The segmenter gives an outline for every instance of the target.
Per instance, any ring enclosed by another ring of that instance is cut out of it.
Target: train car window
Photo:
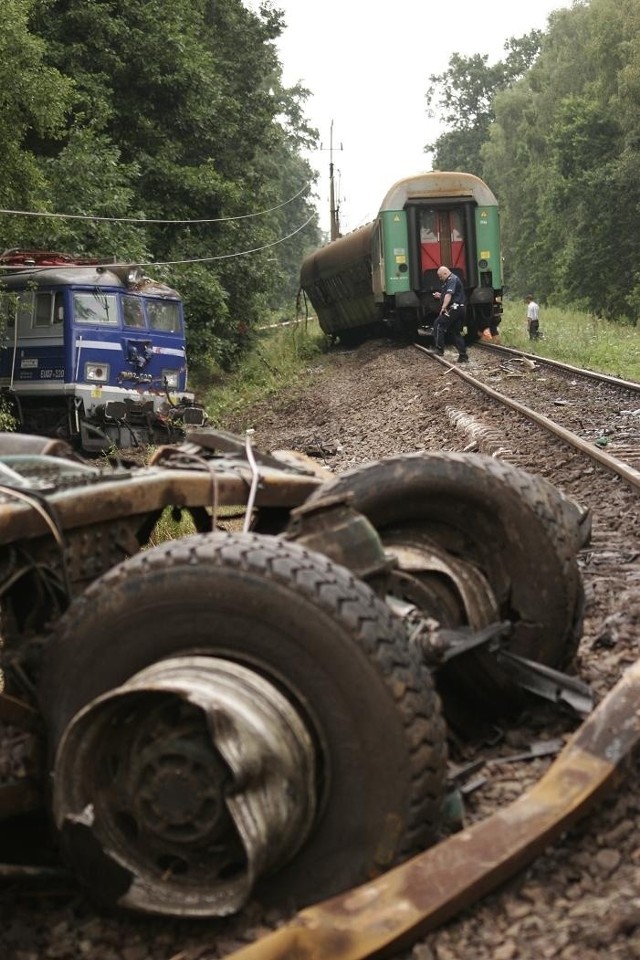
[[[438,239],[434,231],[435,224],[435,220],[433,211],[425,211],[428,216],[428,221],[421,224],[421,242],[427,244],[436,243]],[[423,212],[423,220],[427,220],[427,217],[424,216],[425,212]]]
[[[157,331],[172,333],[177,333],[181,332],[181,325],[179,307],[177,301],[159,300],[146,300],[146,309],[150,328]]]
[[[53,324],[59,324],[63,323],[64,317],[64,296],[60,291],[55,294]]]
[[[75,321],[79,323],[95,324],[117,326],[118,322],[117,299],[114,294],[109,294],[82,292],[73,292],[73,308]]]
[[[422,284],[425,289],[439,289],[439,284],[436,272],[442,261],[438,232],[437,214],[434,209],[422,208],[420,212],[419,222],[420,226],[420,249]]]
[[[29,335],[33,325],[34,307],[34,294],[31,292],[24,292],[17,295],[17,300],[16,313],[18,324],[18,336]]]
[[[125,326],[135,328],[145,328],[145,320],[143,304],[139,297],[127,296],[122,296],[123,318]]]
[[[53,320],[53,295],[49,293],[37,293],[35,297],[35,308],[32,315],[32,324],[34,328],[51,327]]]

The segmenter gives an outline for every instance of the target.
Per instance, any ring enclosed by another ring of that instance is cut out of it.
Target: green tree
[[[640,4],[635,0],[593,0],[553,14],[539,57],[520,83],[496,97],[496,119],[483,152],[485,172],[500,200],[503,217],[503,236],[509,284],[517,294],[532,286],[542,298],[585,308],[609,317],[636,318],[640,304],[640,246],[636,224],[640,204],[639,155],[640,135]]]
[[[31,210],[42,194],[44,181],[36,156],[28,147],[29,131],[34,131],[53,140],[60,135],[64,127],[65,112],[72,93],[72,82],[59,71],[45,62],[45,43],[30,29],[30,20],[35,10],[48,7],[46,0],[5,0],[3,7],[3,28],[0,34],[0,151],[0,205],[5,209]],[[10,247],[19,244],[25,222],[23,218],[0,216],[4,245]]]
[[[494,101],[497,94],[511,85],[524,75],[539,52],[541,32],[535,30],[520,38],[510,38],[505,45],[507,55],[504,60],[490,65],[488,55],[477,54],[466,57],[456,53],[451,56],[447,70],[443,74],[429,76],[430,87],[426,97],[428,113],[432,118],[438,113],[440,120],[450,128],[432,143],[426,145],[425,151],[434,153],[434,165],[435,169],[462,170],[482,176],[481,148],[487,139],[490,126],[494,119]]]
[[[192,363],[230,365],[245,347],[274,291],[267,251],[312,209],[308,197],[284,207],[284,203],[312,180],[308,166],[299,157],[300,144],[314,138],[303,122],[304,90],[284,90],[274,41],[283,29],[282,13],[267,4],[254,14],[239,0],[157,0],[134,4],[119,0],[49,0],[34,19],[39,35],[45,40],[51,64],[69,75],[74,91],[63,142],[34,127],[31,131],[31,146],[49,180],[50,197],[73,211],[143,219],[145,223],[109,225],[100,220],[60,225],[59,237],[72,239],[80,249],[106,255],[137,259],[145,257],[167,266],[159,271],[185,297]],[[313,232],[313,224],[299,236],[300,251]],[[102,171],[104,194],[99,194]]]

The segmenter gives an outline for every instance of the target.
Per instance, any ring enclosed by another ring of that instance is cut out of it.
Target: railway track
[[[475,346],[481,351],[491,353],[497,353],[517,361],[524,359],[535,364],[540,368],[548,368],[555,371],[568,378],[579,377],[597,384],[607,384],[618,390],[640,396],[640,383],[589,369],[580,367],[537,354],[519,350],[496,343],[488,343],[480,341]]]
[[[636,489],[640,489],[640,384],[498,346],[480,345],[480,358],[474,357],[473,369],[454,367],[455,373],[488,397],[516,412],[624,479]],[[476,432],[479,447],[492,447],[491,430],[479,428]],[[417,344],[417,350],[451,369],[451,365]],[[584,413],[584,404],[590,408],[587,419]],[[495,362],[496,352],[500,358],[499,366]]]

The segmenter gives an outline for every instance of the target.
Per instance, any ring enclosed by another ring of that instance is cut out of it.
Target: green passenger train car
[[[496,335],[502,312],[502,265],[498,203],[493,193],[481,179],[469,173],[432,171],[398,180],[385,195],[375,220],[309,254],[301,265],[300,286],[312,304],[323,332],[346,343],[357,343],[368,337],[393,332],[413,337],[419,328],[429,328],[439,310],[439,302],[432,294],[440,288],[436,270],[443,264],[463,279],[467,299],[466,338],[470,343],[484,333]]]

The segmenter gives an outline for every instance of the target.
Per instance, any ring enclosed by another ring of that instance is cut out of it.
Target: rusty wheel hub
[[[130,877],[119,904],[149,912],[192,915],[235,912],[245,902],[257,878],[290,859],[308,835],[315,818],[315,750],[303,720],[289,700],[262,676],[234,662],[196,655],[162,661],[142,671],[120,687],[94,700],[74,717],[61,740],[55,765],[54,814],[58,829],[83,833],[86,849],[99,849],[104,868],[115,866]]]

